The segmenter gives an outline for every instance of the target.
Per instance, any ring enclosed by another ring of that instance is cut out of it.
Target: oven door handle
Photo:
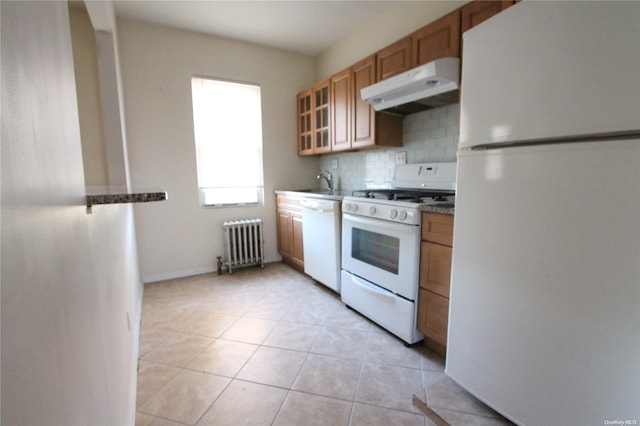
[[[393,294],[385,291],[380,290],[376,288],[372,287],[372,285],[357,277],[351,274],[352,281],[362,289],[370,293],[384,297],[393,300],[394,298]]]
[[[357,223],[365,225],[374,226],[379,229],[384,229],[394,231],[396,232],[411,233],[415,232],[417,226],[406,224],[399,224],[382,220],[363,218],[343,213],[343,221],[349,221],[347,222]]]

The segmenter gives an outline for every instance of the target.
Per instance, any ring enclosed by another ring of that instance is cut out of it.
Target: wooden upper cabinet
[[[352,66],[352,97],[353,101],[352,130],[352,148],[358,148],[374,144],[375,140],[375,110],[367,103],[363,101],[360,93],[361,89],[375,83],[375,73],[376,59],[374,54]]]
[[[461,31],[475,26],[513,4],[514,0],[498,1],[475,0],[429,24],[333,76],[298,95],[298,155],[321,154],[336,151],[402,146],[402,117],[377,112],[361,99],[360,90],[365,87],[440,58],[449,57],[461,57]]]
[[[362,100],[360,92],[362,88],[374,83],[376,72],[376,55],[371,55],[342,72],[332,77],[332,105],[334,105],[334,113],[332,117],[334,129],[333,151],[365,149],[402,146],[402,117],[377,112],[367,103]],[[346,87],[349,91],[346,101],[347,109],[343,109],[345,102],[341,93]],[[342,123],[348,123],[345,128]]]
[[[315,85],[309,90],[298,95],[299,119],[299,140],[298,155],[308,155],[363,149],[402,146],[402,117],[386,114],[378,113],[367,103],[362,100],[360,90],[376,82],[376,55],[370,56],[324,81]],[[309,137],[312,142],[309,148]]]
[[[331,151],[330,130],[329,119],[330,121],[330,81],[327,79],[302,92],[297,96],[298,102],[298,155],[303,156],[316,154]]]
[[[352,94],[351,89],[351,67],[332,76],[330,80],[331,111],[332,149],[334,151],[346,150],[351,149],[351,139],[350,126]]]
[[[380,81],[442,57],[460,57],[460,46],[461,34],[460,29],[461,9],[458,9],[429,24],[406,37],[380,50],[376,55],[377,68],[376,81]]]
[[[330,82],[328,79],[312,87],[313,119],[314,123],[313,136],[313,153],[321,153],[331,151],[330,131],[329,119],[330,113]]]
[[[444,57],[460,57],[460,46],[461,34],[460,29],[461,11],[458,9],[435,21],[412,34],[412,55],[413,55],[412,68]]]
[[[514,1],[482,1],[476,0],[467,4],[462,7],[461,26],[461,32],[464,32],[471,28],[472,28],[514,4]]]
[[[428,342],[427,346],[446,356],[446,350],[448,326],[449,300],[446,298],[432,292],[419,288],[417,323],[417,327],[425,336],[438,344],[438,347],[433,347]]]
[[[376,82],[393,76],[408,70],[412,68],[411,52],[412,42],[411,36],[408,36],[390,45],[376,53]]]
[[[312,88],[300,93],[297,97],[298,121],[298,155],[309,155],[313,154],[313,126],[312,99]]]

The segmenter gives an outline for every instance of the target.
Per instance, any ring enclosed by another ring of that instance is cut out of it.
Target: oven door
[[[416,226],[360,217],[343,213],[342,250],[342,269],[384,288],[409,300],[417,300],[419,257],[420,227]]]

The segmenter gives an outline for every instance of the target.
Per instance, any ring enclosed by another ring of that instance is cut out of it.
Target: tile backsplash
[[[320,161],[320,170],[329,170],[335,178],[336,188],[347,190],[360,189],[368,187],[380,187],[389,186],[393,178],[397,152],[407,152],[407,163],[456,161],[456,154],[459,137],[459,113],[460,105],[456,103],[451,105],[433,109],[405,116],[403,123],[403,146],[391,149],[366,151],[323,156]],[[338,169],[332,168],[333,159],[338,159]]]

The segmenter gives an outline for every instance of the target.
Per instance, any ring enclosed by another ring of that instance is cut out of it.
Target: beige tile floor
[[[237,270],[231,275],[209,274],[145,285],[143,302],[137,398],[136,426],[204,425],[406,425],[433,426],[433,422],[411,404],[414,393],[451,425],[498,425],[509,424],[445,376],[443,358],[421,346],[408,348],[399,340],[342,304],[337,294],[281,263],[272,263],[261,269],[256,267]]]

